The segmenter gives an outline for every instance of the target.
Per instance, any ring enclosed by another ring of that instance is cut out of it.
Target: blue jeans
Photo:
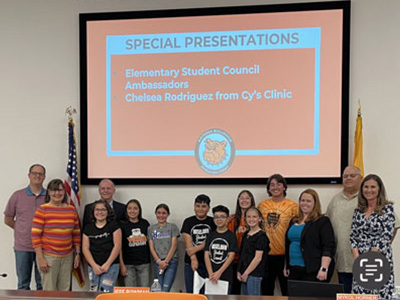
[[[260,277],[248,276],[247,281],[248,282],[242,282],[242,294],[245,295],[261,295],[261,287],[262,277]]]
[[[158,279],[161,286],[162,292],[169,292],[173,284],[176,274],[178,266],[178,260],[172,259],[169,263],[168,267],[166,268],[162,274],[159,274],[159,268],[157,263],[155,263],[155,271],[157,279]]]
[[[91,267],[92,266],[88,266],[90,285],[90,291],[97,292],[95,291],[106,292],[113,292],[114,287],[119,273],[119,264],[112,264],[107,272],[99,275],[96,275]]]
[[[191,265],[190,263],[185,263],[184,269],[185,285],[187,294],[188,293],[193,293],[194,273],[192,270]],[[199,275],[203,278],[207,278],[208,277],[206,267],[204,263],[199,263],[197,271]],[[203,288],[202,288],[201,291],[205,289]]]
[[[35,252],[22,251],[14,250],[16,263],[16,268],[18,280],[18,290],[30,290],[30,286],[32,273],[32,267],[34,266],[35,273],[36,287],[37,290],[42,290],[41,276],[37,267],[36,256]]]
[[[344,292],[347,293],[351,293],[352,289],[353,274],[352,273],[338,272],[338,275],[339,283],[343,284],[344,288]]]

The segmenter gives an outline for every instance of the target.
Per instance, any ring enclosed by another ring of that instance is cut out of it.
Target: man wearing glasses
[[[34,266],[35,271],[36,289],[42,290],[41,278],[36,263],[36,256],[32,245],[31,236],[32,222],[36,208],[44,203],[46,191],[43,187],[46,172],[45,167],[39,164],[34,164],[29,169],[28,177],[30,182],[26,188],[14,192],[10,198],[4,212],[4,223],[14,230],[14,248],[16,263],[16,268],[18,280],[18,289],[25,290],[30,290],[32,267]]]

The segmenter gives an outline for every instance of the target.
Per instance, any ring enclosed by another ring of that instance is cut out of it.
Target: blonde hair
[[[251,211],[255,211],[261,219],[261,220],[258,224],[261,230],[264,231],[264,220],[263,216],[261,212],[257,207],[253,206],[251,206],[245,211],[244,216],[245,221],[247,229],[249,227],[246,221],[246,217],[248,212]]]

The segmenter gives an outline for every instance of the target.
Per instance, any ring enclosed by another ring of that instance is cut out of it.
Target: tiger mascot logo
[[[205,143],[206,141],[205,150],[203,156],[205,161],[206,161],[211,165],[217,165],[224,161],[226,157],[226,145],[227,145],[226,141],[217,141],[209,139],[206,139]]]

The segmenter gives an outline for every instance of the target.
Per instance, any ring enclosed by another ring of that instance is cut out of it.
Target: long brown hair
[[[139,200],[135,199],[132,199],[128,201],[126,205],[125,216],[126,220],[129,221],[128,210],[128,208],[129,204],[133,203],[137,205],[139,210],[138,219],[139,221],[143,219],[142,216],[142,208],[140,203]]]
[[[392,202],[387,199],[386,191],[382,180],[378,175],[374,174],[368,174],[363,180],[361,184],[359,193],[358,194],[358,208],[361,212],[365,213],[367,211],[368,207],[368,202],[366,198],[364,197],[363,192],[363,187],[366,181],[373,180],[378,183],[379,191],[377,198],[377,203],[374,211],[381,216],[384,212],[383,211],[384,206],[388,204],[392,204]]]
[[[241,194],[247,193],[249,196],[251,200],[251,204],[250,207],[251,207],[255,206],[255,202],[253,194],[248,190],[242,190],[238,195],[236,205],[236,209],[234,219],[235,217],[234,226],[235,233],[236,231],[240,225],[241,220],[242,216],[242,210],[241,210],[239,198],[243,195]]]
[[[306,189],[300,194],[299,198],[299,202],[300,204],[300,200],[303,195],[304,194],[308,194],[312,196],[314,200],[314,206],[311,212],[305,221],[306,222],[308,222],[316,220],[322,216],[321,207],[321,206],[318,193],[315,190],[311,189]],[[293,218],[293,222],[295,223],[299,223],[303,220],[304,216],[304,215],[300,208],[297,216]]]

